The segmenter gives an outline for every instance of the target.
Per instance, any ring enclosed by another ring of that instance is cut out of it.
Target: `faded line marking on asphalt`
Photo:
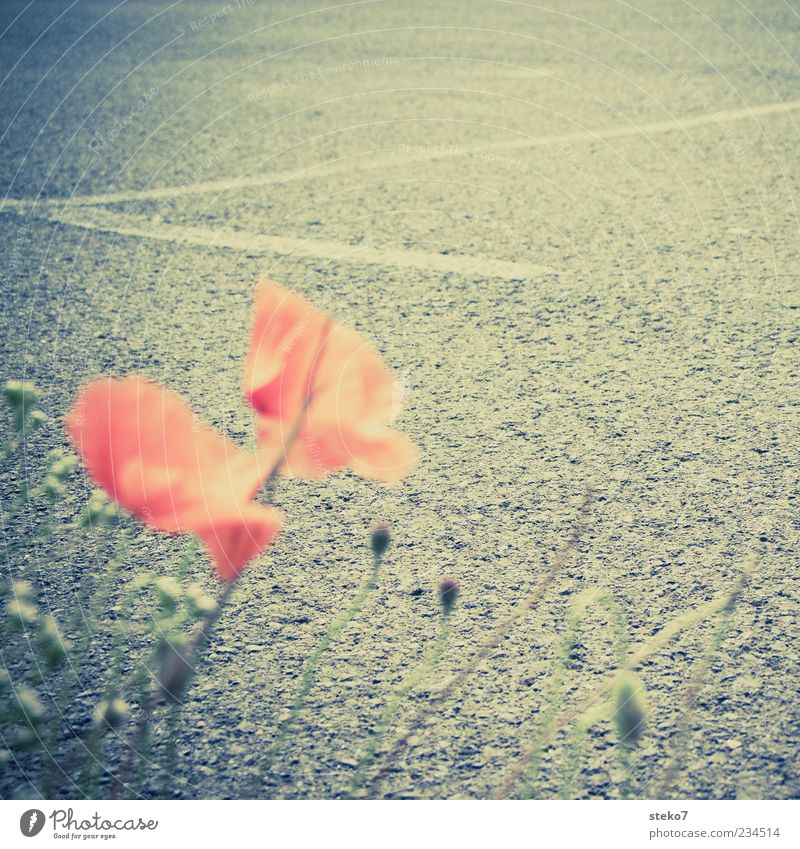
[[[185,185],[96,195],[72,196],[68,201],[70,205],[95,206],[115,203],[167,199],[196,194],[220,193],[356,171],[383,168],[415,162],[441,160],[461,155],[462,146],[455,145],[452,150],[445,146],[437,150],[408,153],[393,152],[389,155],[375,157],[373,150],[360,155],[362,160],[352,156],[342,160],[328,160],[304,169],[228,178]],[[742,109],[727,110],[690,117],[633,125],[616,126],[594,131],[579,131],[540,138],[524,138],[475,144],[470,147],[480,151],[516,150],[574,142],[604,140],[629,136],[657,134],[711,124],[783,113],[800,109],[800,99],[783,103],[766,104]],[[18,210],[30,208],[32,200],[5,199],[0,209]],[[56,205],[64,204],[67,200],[57,200],[45,203]]]
[[[371,264],[392,268],[408,268],[431,272],[451,273],[474,278],[495,277],[514,280],[537,278],[553,272],[548,266],[495,259],[483,256],[443,254],[407,249],[354,245],[329,241],[266,235],[237,230],[217,229],[193,225],[188,226],[150,223],[147,219],[93,209],[63,211],[46,219],[52,222],[118,235],[202,246],[208,248],[229,248],[252,255],[274,255],[328,260],[350,264]]]

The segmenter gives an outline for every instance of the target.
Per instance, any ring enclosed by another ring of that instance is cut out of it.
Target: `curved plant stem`
[[[200,547],[197,537],[193,536],[189,536],[185,545],[184,550],[181,556],[177,572],[177,579],[181,584],[188,578],[191,566],[199,551]]]
[[[738,600],[738,595],[721,611],[719,623],[697,666],[687,688],[684,700],[684,709],[679,720],[677,732],[670,742],[670,758],[664,775],[655,793],[652,798],[667,798],[682,764],[685,739],[688,733],[691,719],[706,675],[728,632],[735,607]]]
[[[140,703],[141,711],[137,730],[136,751],[131,780],[125,784],[125,795],[127,799],[140,797],[145,777],[145,768],[149,753],[152,734],[152,725],[154,712],[160,700],[160,693],[155,689],[148,690],[145,676],[141,675]]]
[[[320,335],[320,340],[315,357],[310,370],[307,384],[309,388],[301,409],[295,419],[268,473],[264,484],[270,497],[272,496],[272,486],[281,469],[286,462],[288,450],[298,437],[303,423],[303,419],[307,412],[313,399],[314,384],[318,367],[327,346],[332,328],[332,321],[328,319],[324,322]]]
[[[549,698],[536,741],[532,747],[535,753],[531,758],[523,777],[524,788],[520,795],[523,799],[535,798],[536,773],[539,768],[543,751],[554,735],[553,724],[563,695],[566,673],[570,666],[570,655],[580,626],[586,613],[594,606],[600,606],[606,609],[614,622],[616,637],[614,642],[618,668],[624,668],[627,655],[627,623],[624,615],[615,599],[606,590],[596,589],[581,594],[571,605],[560,654],[556,661]]]
[[[558,798],[564,800],[571,799],[572,795],[569,791],[574,785],[579,772],[581,759],[585,748],[588,730],[588,726],[582,723],[577,723],[570,733],[568,741],[568,753],[564,771],[564,778],[559,789]]]
[[[394,693],[381,714],[366,748],[358,761],[350,787],[349,797],[354,798],[359,795],[364,783],[367,771],[371,768],[386,732],[390,727],[403,703],[413,690],[434,670],[446,649],[450,634],[450,612],[443,612],[439,633],[429,651],[418,668],[408,676]]]
[[[112,788],[112,796],[117,799],[123,788],[127,788],[132,772],[137,761],[143,760],[152,714],[165,697],[164,687],[156,682],[142,701],[142,708],[127,749],[127,754]],[[207,615],[184,652],[176,652],[171,668],[163,671],[161,678],[166,681],[172,681],[183,675],[192,676],[196,670],[196,666],[217,621],[232,593],[236,582],[232,581],[226,585],[217,602],[216,608]]]
[[[623,741],[617,747],[618,755],[623,774],[623,778],[619,786],[619,795],[620,799],[625,800],[629,799],[632,785],[631,756],[632,752],[632,748]]]
[[[729,592],[706,604],[677,618],[655,635],[628,659],[626,669],[620,670],[592,691],[580,702],[557,717],[552,726],[553,734],[580,716],[611,693],[615,687],[629,670],[634,670],[683,631],[736,604],[747,583],[749,576],[749,570],[746,566],[735,585]],[[537,748],[531,746],[510,769],[498,789],[492,796],[496,799],[507,798],[511,793],[525,772],[531,759],[536,755]]]
[[[69,667],[64,671],[58,694],[55,700],[57,716],[62,722],[66,722],[65,715],[75,687],[80,681],[80,670],[85,662],[102,605],[104,586],[113,586],[122,565],[126,560],[130,541],[127,529],[122,528],[106,571],[106,584],[98,583],[89,601],[88,609],[84,609],[80,603],[76,605],[71,616],[70,631],[78,631],[80,635],[74,650],[69,653],[67,661]],[[79,755],[73,755],[64,766],[59,766],[55,760],[54,750],[59,725],[53,721],[48,729],[49,735],[45,748],[48,752],[47,765],[44,776],[45,798],[52,795],[56,768],[65,777],[69,778],[74,769],[74,761]],[[94,729],[84,745],[87,758],[92,758]],[[88,795],[89,788],[81,791]],[[81,778],[77,786],[81,790]]]
[[[524,799],[536,798],[536,781],[541,762],[541,757],[547,743],[552,738],[552,725],[563,697],[563,692],[567,670],[570,662],[570,654],[574,645],[578,626],[580,622],[580,615],[573,610],[568,616],[560,653],[556,661],[554,670],[551,676],[550,694],[546,704],[544,714],[539,724],[538,733],[533,745],[534,753],[527,766],[524,777],[524,787],[520,797]]]
[[[164,799],[172,798],[174,790],[171,782],[177,777],[178,753],[176,738],[179,725],[180,705],[173,703],[168,706],[166,719],[167,737],[167,756],[166,763],[162,770],[162,788],[160,797]]]
[[[377,796],[381,783],[391,769],[391,765],[413,736],[425,723],[432,712],[461,686],[488,658],[516,624],[535,606],[553,582],[572,553],[588,527],[588,519],[593,498],[593,489],[588,487],[582,502],[577,519],[566,542],[555,554],[550,565],[530,594],[523,598],[499,624],[460,672],[456,674],[442,690],[424,704],[405,732],[396,741],[393,747],[383,758],[384,764],[371,779],[368,786],[368,795]]]
[[[282,746],[290,729],[297,720],[305,705],[309,693],[313,685],[322,656],[345,628],[361,610],[369,596],[376,589],[382,557],[375,554],[371,573],[361,586],[356,596],[348,608],[333,621],[305,663],[301,677],[299,688],[286,717],[279,725],[275,737],[262,762],[260,773],[263,783],[270,771],[275,757]]]
[[[208,614],[185,650],[175,652],[171,668],[160,670],[159,679],[142,700],[142,709],[133,731],[123,763],[112,785],[112,796],[116,799],[123,788],[130,792],[129,780],[135,767],[138,775],[143,771],[145,755],[144,751],[149,742],[149,729],[154,711],[169,694],[175,702],[175,696],[163,682],[180,682],[176,687],[182,693],[196,670],[196,666],[214,627],[236,584],[235,580],[228,583],[218,599],[216,608]],[[263,485],[269,494],[273,482],[285,462],[288,449],[298,437],[304,417],[312,401],[317,367],[328,341],[332,323],[328,319],[323,325],[317,354],[309,372],[308,389],[304,403],[292,426],[289,435],[264,480]],[[178,572],[178,576],[181,581],[188,575],[193,550],[190,546],[184,553]],[[375,570],[377,574],[378,563],[376,559]],[[178,719],[176,706],[175,724]]]

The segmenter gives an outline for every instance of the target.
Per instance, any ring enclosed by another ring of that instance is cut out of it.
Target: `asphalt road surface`
[[[181,722],[177,770],[166,785],[155,769],[147,793],[193,797],[341,797],[386,701],[431,647],[440,615],[435,588],[444,576],[462,584],[448,648],[437,668],[401,709],[389,741],[458,669],[472,674],[413,737],[377,792],[390,797],[488,797],[496,792],[541,725],[570,607],[585,589],[608,593],[621,610],[631,654],[680,616],[731,591],[749,554],[759,561],[706,672],[697,678],[718,621],[686,629],[638,670],[647,699],[647,730],[632,756],[632,796],[653,797],[679,748],[682,759],[669,795],[708,798],[787,798],[800,796],[798,449],[800,294],[798,275],[798,157],[800,9],[795,2],[458,2],[63,2],[6,0],[0,9],[2,336],[3,376],[33,379],[43,388],[47,411],[57,420],[80,385],[100,374],[144,373],[184,393],[202,418],[247,445],[254,431],[239,390],[254,284],[266,275],[298,291],[372,339],[405,386],[408,405],[398,424],[422,447],[421,465],[404,484],[390,490],[345,474],[317,483],[281,481],[274,498],[290,518],[277,544],[246,572],[225,614]],[[395,534],[375,595],[324,656],[308,705],[261,786],[258,763],[296,692],[304,661],[370,570],[368,531],[379,520]],[[622,783],[613,725],[598,717],[573,775],[566,730],[548,742],[537,792],[541,796],[617,797]],[[580,626],[559,711],[576,703],[615,667],[612,614],[592,607]],[[496,625],[535,587],[570,533],[588,485],[595,489],[586,533],[539,601],[479,665],[474,654]],[[69,609],[76,586],[58,576],[92,569],[90,553],[78,548],[67,563],[38,561],[36,573],[56,614]],[[174,571],[179,544],[143,530],[134,545],[148,565]],[[26,794],[18,774],[5,780],[4,795]],[[45,437],[55,446],[65,441],[57,426]]]

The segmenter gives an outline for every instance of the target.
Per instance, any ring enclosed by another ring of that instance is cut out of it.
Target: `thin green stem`
[[[688,734],[691,718],[696,707],[699,694],[706,676],[714,659],[718,653],[730,627],[732,616],[738,599],[738,595],[721,611],[718,625],[702,656],[688,685],[684,701],[684,708],[679,719],[677,732],[670,742],[670,758],[662,780],[653,798],[667,798],[684,759],[685,739]]]
[[[374,556],[372,572],[361,586],[356,596],[348,608],[332,622],[305,663],[298,690],[286,717],[279,725],[275,737],[262,762],[261,771],[262,782],[266,780],[275,757],[281,748],[289,731],[300,716],[315,680],[322,657],[334,641],[361,610],[369,596],[376,589],[382,557]]]
[[[596,704],[607,697],[630,670],[634,670],[683,631],[705,620],[730,606],[735,604],[747,584],[750,571],[746,566],[734,587],[726,594],[677,618],[655,635],[628,658],[627,668],[618,671],[589,693],[581,702],[564,712],[553,722],[553,733],[585,713]],[[535,756],[536,750],[531,746],[509,771],[497,791],[493,794],[493,798],[507,798],[526,770],[531,758]]]
[[[187,540],[185,547],[179,562],[177,573],[177,578],[180,583],[184,583],[189,576],[190,569],[200,549],[198,538],[194,536],[190,536]]]
[[[574,646],[580,618],[573,607],[567,616],[565,633],[562,641],[561,650],[556,660],[551,678],[550,692],[533,747],[533,753],[524,776],[524,786],[521,795],[523,799],[536,798],[537,777],[540,769],[543,751],[552,734],[552,725],[563,697],[563,689],[571,652]]]
[[[588,486],[575,522],[566,541],[553,557],[548,567],[530,593],[521,599],[481,645],[463,669],[452,677],[448,684],[422,706],[415,718],[382,759],[385,765],[379,767],[369,782],[369,795],[376,796],[383,780],[399,754],[408,744],[413,735],[423,726],[436,707],[448,698],[487,660],[516,624],[520,621],[536,606],[560,573],[563,566],[574,552],[587,528],[594,492],[593,488]]]
[[[165,696],[164,689],[160,683],[156,683],[147,695],[143,695],[141,699],[142,709],[129,743],[126,757],[112,787],[112,796],[116,799],[123,788],[130,790],[129,779],[134,769],[139,773],[139,762],[142,761],[148,744],[149,728],[153,713]],[[161,681],[174,681],[178,676],[185,675],[190,676],[194,674],[201,654],[223,609],[231,596],[236,582],[232,581],[226,585],[217,602],[216,608],[207,615],[184,652],[176,652],[171,669],[164,670],[161,676]]]
[[[627,654],[627,622],[618,604],[609,593],[603,590],[592,590],[579,596],[573,604],[567,617],[567,625],[562,643],[562,648],[555,664],[550,691],[550,695],[536,741],[531,748],[531,756],[523,777],[524,786],[520,796],[525,799],[535,798],[537,778],[541,763],[541,757],[546,746],[553,738],[555,731],[553,727],[559,706],[562,702],[566,672],[570,667],[571,653],[579,627],[589,609],[596,605],[602,606],[607,610],[614,621],[616,634],[615,651],[619,668],[624,667]]]
[[[567,744],[567,757],[564,769],[564,776],[557,796],[561,799],[570,799],[574,796],[570,791],[577,779],[588,733],[588,727],[582,723],[577,723],[570,732]]]
[[[153,714],[159,700],[155,690],[148,690],[147,680],[142,674],[140,696],[140,719],[137,731],[137,743],[135,753],[135,761],[132,780],[126,785],[126,798],[130,799],[140,796],[145,777],[145,765],[150,749],[150,743],[152,736],[151,728],[153,720]]]
[[[631,757],[632,753],[632,746],[623,741],[617,745],[618,755],[623,775],[623,779],[619,786],[619,794],[621,799],[626,800],[630,797],[632,782]]]
[[[411,693],[436,667],[447,647],[450,633],[450,615],[446,611],[442,616],[440,629],[436,639],[418,668],[410,674],[393,694],[381,714],[366,747],[357,764],[350,786],[349,796],[353,798],[359,795],[366,778],[367,771],[371,768],[386,732],[391,726],[403,703]]]
[[[85,610],[80,604],[75,604],[70,620],[70,631],[79,635],[74,647],[69,653],[67,659],[68,668],[64,671],[55,704],[59,723],[66,722],[65,715],[75,687],[80,680],[80,672],[85,662],[103,603],[108,596],[103,594],[104,583],[98,582]],[[49,728],[47,767],[44,780],[46,798],[51,796],[57,767],[65,777],[72,773],[71,762],[62,767],[57,764],[53,750],[58,730],[62,726],[54,721]],[[122,528],[105,572],[107,585],[113,586],[122,565],[126,561],[129,544],[128,529]],[[93,728],[85,745],[85,761],[81,774],[86,776],[90,782],[96,753],[91,752],[91,745],[97,731]],[[88,796],[92,787],[88,787],[84,791]],[[78,787],[83,787],[80,780]]]
[[[179,725],[180,707],[178,703],[173,702],[168,706],[166,720],[166,730],[167,734],[166,745],[166,762],[162,769],[162,783],[161,798],[171,798],[174,792],[173,781],[177,774],[178,753],[177,740],[177,734]]]

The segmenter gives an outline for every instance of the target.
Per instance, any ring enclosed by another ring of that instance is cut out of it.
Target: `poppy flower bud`
[[[626,672],[616,687],[614,695],[614,720],[622,746],[634,747],[640,740],[645,728],[645,708],[642,694],[644,690],[642,683],[636,676]]]
[[[156,657],[159,663],[158,683],[166,696],[175,703],[179,702],[193,674],[193,670],[186,656],[188,649],[188,641],[183,635],[175,634],[168,638],[161,638],[156,650]]]
[[[118,524],[120,517],[117,507],[110,501],[102,490],[95,490],[91,496],[84,511],[80,519],[81,526],[86,527],[86,526],[93,527],[106,525],[109,526]]]
[[[38,614],[36,606],[23,598],[18,598],[10,601],[6,604],[6,613],[12,624],[16,627],[23,628],[32,626],[37,622]]]
[[[54,477],[62,483],[70,476],[77,466],[78,460],[77,456],[73,454],[64,454],[63,452],[56,450],[49,455],[48,462],[48,475]]]
[[[460,584],[454,579],[446,579],[441,582],[439,589],[440,603],[446,616],[452,611],[458,597],[460,590]]]
[[[199,619],[212,613],[216,610],[217,604],[214,598],[205,592],[201,585],[196,583],[189,586],[186,592],[186,600],[188,609],[191,616],[195,619]]]
[[[30,415],[27,422],[27,430],[35,431],[45,425],[49,420],[47,415],[40,410],[33,410]]]
[[[45,712],[44,708],[35,691],[23,685],[17,689],[16,696],[16,709],[32,727],[43,719]]]
[[[33,383],[28,381],[10,380],[3,385],[3,393],[14,414],[16,429],[22,430],[27,416],[32,411],[39,399],[39,391]]]
[[[162,610],[169,613],[173,613],[176,609],[177,605],[183,594],[181,588],[176,580],[172,577],[166,577],[158,578],[155,583],[159,604]]]
[[[382,524],[373,529],[371,540],[371,548],[376,558],[381,558],[388,548],[391,541],[391,535],[388,526]]]
[[[64,639],[54,618],[50,616],[46,616],[41,620],[38,638],[39,647],[48,665],[52,669],[56,668],[65,659],[69,645]]]
[[[31,727],[25,726],[16,729],[11,738],[12,747],[18,751],[29,751],[37,748],[40,742],[39,736]]]
[[[43,482],[42,489],[45,494],[52,500],[56,500],[62,497],[65,491],[64,483],[57,477],[51,474],[48,474]]]
[[[106,699],[100,702],[95,708],[93,712],[93,721],[96,728],[102,731],[109,729],[116,729],[122,726],[129,714],[129,708],[125,701],[118,697],[110,699]]]

